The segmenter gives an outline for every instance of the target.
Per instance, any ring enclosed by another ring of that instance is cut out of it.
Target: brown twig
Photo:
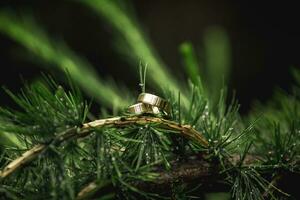
[[[96,193],[99,188],[99,184],[95,181],[94,181],[90,183],[81,190],[78,194],[76,200],[80,200],[85,199],[91,196],[91,194],[92,196],[95,191]]]
[[[22,155],[11,162],[0,172],[0,178],[6,178],[15,171],[27,164],[36,158],[44,152],[50,144],[58,145],[64,141],[77,138],[84,137],[90,134],[95,128],[108,127],[113,127],[120,128],[125,127],[132,124],[141,125],[155,123],[167,130],[177,131],[180,134],[188,138],[196,141],[204,146],[208,146],[206,139],[202,135],[202,134],[194,129],[188,125],[181,125],[172,121],[160,118],[147,116],[134,116],[130,117],[116,117],[104,119],[96,120],[85,124],[80,128],[72,128],[66,131],[58,136],[49,144],[39,144],[28,150],[22,154]]]
[[[159,175],[153,181],[149,182],[132,182],[131,185],[143,191],[156,192],[163,193],[166,195],[172,191],[172,185],[176,182],[193,183],[206,185],[215,184],[220,180],[222,180],[222,174],[219,174],[218,166],[203,158],[203,155],[200,155],[193,159],[188,159],[183,162],[181,160],[177,160],[171,163],[171,170],[166,170],[158,165],[154,171]],[[89,199],[92,196],[96,198],[98,194],[101,195],[99,191],[103,190],[101,183],[97,183],[97,181],[92,181],[82,188],[77,195],[77,200]],[[239,159],[239,155],[235,155],[237,161],[238,157]],[[252,157],[247,160],[254,159]],[[110,184],[108,187],[112,187]]]
[[[219,165],[210,161],[205,159],[205,154],[199,154],[193,156],[192,160],[191,157],[185,159],[184,162],[178,160],[171,162],[171,169],[167,171],[158,165],[154,171],[158,173],[157,178],[151,182],[136,182],[132,183],[133,186],[144,191],[167,193],[171,191],[172,184],[175,182],[181,181],[185,183],[193,183],[206,185],[210,185],[214,184],[217,185],[218,181],[222,181],[224,177],[220,172]],[[92,181],[82,188],[77,195],[77,200],[82,200],[98,194],[98,193],[102,188],[103,184]],[[247,165],[251,165],[261,158],[257,156],[251,155],[246,155],[243,164]],[[228,161],[232,165],[236,165],[240,160],[240,155],[235,153]],[[226,186],[221,184],[220,190],[226,190]]]
[[[45,145],[40,144],[33,147],[33,148],[29,150],[24,153],[19,157],[11,162],[5,167],[3,171],[1,171],[0,177],[2,178],[6,177],[12,173],[19,168],[23,166],[27,163],[32,160],[38,155],[45,149]]]

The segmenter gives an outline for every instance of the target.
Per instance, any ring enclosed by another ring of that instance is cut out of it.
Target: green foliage
[[[230,53],[231,51],[229,39],[225,31],[220,27],[210,27],[205,31],[203,44],[204,43],[203,49],[204,55],[200,59],[192,44],[189,42],[185,42],[180,45],[179,50],[182,56],[183,60],[183,64],[186,72],[189,78],[193,84],[197,86],[200,91],[205,92],[207,96],[213,104],[217,104],[220,95],[219,91],[228,84],[230,76],[231,66]],[[200,74],[200,68],[201,70],[201,77]]]
[[[295,156],[290,158],[293,165],[277,165],[283,162],[282,156],[275,157],[281,159],[274,162],[263,162],[259,165],[248,168],[243,162],[249,152],[251,145],[246,145],[244,152],[241,148],[245,142],[244,137],[249,140],[253,123],[244,128],[238,116],[238,105],[234,102],[228,107],[225,103],[226,96],[223,89],[219,102],[216,107],[210,104],[205,96],[193,84],[190,91],[191,97],[188,110],[180,104],[180,95],[176,98],[169,92],[169,97],[173,98],[172,113],[171,118],[181,124],[189,124],[202,132],[209,142],[208,148],[203,148],[198,144],[185,138],[175,136],[167,129],[162,129],[153,124],[129,126],[123,129],[112,127],[93,129],[94,133],[89,137],[79,140],[67,140],[59,145],[54,143],[47,148],[44,153],[31,163],[29,167],[22,169],[11,176],[2,180],[1,193],[10,199],[42,197],[56,199],[74,199],[79,191],[92,180],[97,184],[95,191],[91,192],[85,198],[95,195],[100,191],[109,191],[98,194],[104,198],[126,198],[143,197],[151,199],[166,198],[157,194],[147,192],[136,187],[136,183],[155,181],[158,176],[153,167],[159,165],[163,166],[164,170],[172,170],[171,162],[182,156],[192,155],[196,152],[206,152],[207,159],[220,166],[220,173],[225,176],[224,181],[232,185],[232,196],[237,199],[262,199],[262,194],[269,190],[269,182],[259,173],[269,169],[273,170],[279,168],[288,170],[297,169],[298,165],[294,161],[296,154],[295,145],[291,142],[298,138],[294,135],[282,138],[281,134],[275,131],[274,139],[269,140],[277,150],[276,155],[290,153]],[[18,136],[20,142],[29,148],[38,143],[49,143],[57,136],[73,127],[79,127],[84,123],[88,110],[88,105],[83,100],[77,88],[71,85],[71,91],[66,91],[47,76],[45,81],[26,86],[19,96],[7,91],[20,108],[19,112],[1,108],[2,129]],[[5,166],[8,161],[19,156],[22,149],[11,148],[3,153],[1,163]],[[174,195],[182,199],[189,198],[190,189],[175,189]],[[234,165],[227,162],[235,152],[243,152],[240,161]],[[114,188],[118,193],[112,192],[107,188]],[[275,198],[272,192],[266,193]],[[265,147],[270,147],[266,141]],[[201,184],[196,189],[202,189]],[[184,186],[179,183],[178,187]]]
[[[1,131],[0,136],[1,140],[0,141],[0,146],[2,146],[17,147],[21,148],[22,146],[19,141],[17,137],[16,136],[16,135]]]
[[[171,146],[170,138],[165,135],[164,132],[155,127],[155,125],[148,125],[150,126],[141,127],[137,129],[129,130],[124,136],[131,139],[126,141],[125,145],[125,149],[124,154],[125,160],[128,160],[131,164],[137,170],[142,166],[146,164],[163,162],[165,166],[169,166],[167,159],[168,153],[170,152]]]
[[[148,171],[147,166],[143,165],[143,167],[134,169],[129,162],[126,163],[127,158],[121,159],[122,154],[120,151],[125,142],[145,142],[145,139],[139,141],[134,139],[126,138],[128,130],[122,130],[125,132],[120,134],[118,129],[103,129],[99,130],[95,129],[93,136],[86,141],[67,141],[59,146],[52,142],[55,137],[74,127],[80,128],[85,121],[88,110],[88,105],[82,98],[79,91],[76,87],[71,86],[71,90],[66,92],[63,88],[55,83],[52,79],[47,77],[45,82],[38,82],[25,88],[20,95],[15,95],[8,91],[9,95],[20,107],[19,111],[1,108],[1,129],[12,134],[16,134],[23,145],[29,149],[35,144],[40,143],[52,143],[38,159],[33,162],[33,166],[25,169],[24,171],[2,181],[1,188],[1,195],[7,198],[15,199],[24,198],[35,199],[41,197],[55,199],[74,199],[78,189],[95,175],[100,183],[105,186],[107,182],[111,185],[130,191],[140,192],[128,183],[134,180],[139,180],[148,181],[156,177],[154,173]],[[1,162],[6,163],[10,160],[19,156],[23,149],[9,148],[1,158]]]
[[[253,151],[258,154],[264,154],[263,159],[266,169],[273,168],[276,173],[282,169],[293,172],[299,173],[300,145],[299,137],[300,123],[299,119],[300,115],[299,98],[298,93],[294,95],[289,95],[282,91],[278,91],[274,96],[272,100],[266,105],[257,104],[256,107],[249,117],[251,119],[259,115],[263,112],[263,116],[261,117],[260,122],[255,128],[254,146]],[[299,86],[295,86],[295,91]]]
[[[202,160],[212,167],[218,179],[227,189],[233,199],[270,199],[293,198],[276,187],[277,178],[287,173],[300,175],[299,162],[300,105],[299,101],[300,73],[294,69],[296,83],[291,94],[278,90],[268,104],[256,104],[249,116],[243,117],[239,116],[239,106],[235,99],[228,103],[227,91],[223,84],[228,83],[230,72],[230,46],[226,33],[220,28],[212,28],[206,32],[204,40],[205,63],[204,70],[199,69],[199,62],[192,44],[187,42],[179,46],[189,80],[189,84],[179,84],[156,54],[154,50],[131,13],[127,11],[121,1],[96,0],[78,1],[94,11],[113,27],[121,47],[131,54],[127,57],[135,64],[140,62],[140,84],[142,93],[146,91],[146,70],[151,83],[158,87],[156,92],[162,92],[171,105],[171,115],[168,119],[186,129],[193,128],[202,137],[208,141],[207,147],[180,135],[177,131],[171,131],[170,126],[162,127],[157,123],[149,122],[145,124],[133,123],[122,127],[118,124],[100,128],[87,126],[86,119],[89,112],[89,106],[80,93],[76,83],[89,95],[96,98],[105,108],[117,110],[129,105],[133,98],[128,90],[123,90],[113,84],[98,77],[90,64],[78,56],[65,45],[52,39],[28,17],[22,19],[6,12],[0,12],[0,31],[22,45],[45,65],[63,71],[67,70],[75,83],[70,78],[66,87],[57,84],[51,77],[45,76],[44,80],[25,86],[19,95],[5,89],[17,106],[16,110],[4,107],[0,108],[0,130],[1,134],[0,169],[4,171],[6,166],[36,145],[45,145],[44,150],[20,167],[9,176],[0,179],[0,198],[9,199],[121,199],[189,199],[205,197],[205,186],[200,183],[190,185],[188,180],[177,179],[170,184],[171,196],[162,195],[139,186],[156,184],[158,179],[172,176],[177,165],[188,163],[190,158]],[[100,113],[100,118],[106,117],[105,113]],[[183,169],[182,175],[190,172]],[[123,98],[126,92],[129,98]],[[129,116],[124,114],[121,119]],[[62,139],[66,134],[70,136]],[[155,116],[162,118],[166,116]]]
[[[227,83],[229,80],[231,65],[231,59],[230,61],[231,56],[230,54],[231,52],[229,39],[225,31],[220,27],[210,27],[206,32],[204,38],[204,48],[206,61],[205,64],[206,74],[206,78],[205,82],[206,82],[209,89],[209,93],[214,103],[218,101],[219,90],[223,87],[224,83]]]
[[[145,34],[143,33],[136,20],[132,17],[133,13],[127,13],[125,9],[120,6],[120,2],[115,0],[110,1],[104,0],[82,0],[81,3],[86,5],[96,12],[98,14],[105,19],[105,22],[109,23],[116,30],[116,34],[118,39],[118,46],[121,51],[127,55],[125,56],[133,62],[132,66],[135,72],[137,64],[141,61],[148,64],[149,77],[153,83],[160,89],[169,89],[174,92],[181,90],[182,94],[183,103],[185,104],[187,101],[183,88],[173,76],[171,72],[167,68],[157,55],[147,38]]]
[[[105,81],[98,77],[97,74],[89,62],[79,57],[63,43],[50,39],[44,31],[28,16],[24,16],[23,18],[19,18],[12,14],[7,12],[0,12],[0,31],[4,33],[24,47],[41,62],[43,67],[54,68],[63,71],[67,70],[75,81],[81,86],[84,91],[92,97],[96,98],[101,103],[109,107],[123,108],[131,102],[122,95],[121,97],[121,92],[125,88],[118,88],[113,82]]]
[[[186,71],[188,75],[191,79],[192,83],[198,87],[201,93],[203,93],[203,84],[200,76],[199,67],[199,63],[196,56],[195,51],[191,43],[187,42],[185,42],[181,44],[179,48],[181,54],[183,58],[184,65],[186,69]]]
[[[28,85],[23,89],[19,95],[15,95],[11,91],[7,90],[6,91],[19,107],[22,111],[18,111],[2,108],[0,108],[1,118],[1,130],[10,133],[21,133],[31,138],[31,142],[35,143],[48,141],[63,130],[70,127],[77,126],[81,126],[84,122],[89,109],[87,103],[83,100],[78,88],[72,86],[70,91],[65,91],[62,86],[57,85],[53,79],[49,77],[44,79],[47,83],[38,82],[32,85]]]
[[[232,196],[236,199],[241,199],[258,200],[262,200],[266,198],[262,195],[262,191],[267,191],[268,181],[264,180],[258,172],[253,169],[240,169],[242,170],[238,171],[234,180],[232,191]]]

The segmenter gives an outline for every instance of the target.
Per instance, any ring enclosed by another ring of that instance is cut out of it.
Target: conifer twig
[[[90,195],[97,190],[98,186],[99,185],[95,182],[97,181],[94,181],[90,183],[86,186],[77,194],[77,198],[75,199],[80,200],[85,199],[86,197]]]
[[[157,178],[156,178],[150,182],[143,182],[137,181],[130,184],[135,187],[142,190],[149,191],[161,191],[166,192],[171,189],[173,183],[175,182],[182,181],[186,183],[191,183],[195,181],[199,184],[216,183],[216,180],[221,180],[222,174],[216,169],[218,165],[214,165],[208,160],[203,159],[203,155],[198,159],[194,159],[190,160],[188,158],[183,163],[181,160],[177,160],[172,163],[172,168],[169,170],[163,170],[161,167],[155,170],[158,174]],[[92,196],[97,194],[101,188],[102,184],[94,180],[84,186],[78,193],[76,199],[79,200],[86,199]],[[230,161],[234,166],[238,162],[240,158],[240,154],[235,154]],[[245,159],[246,159],[248,165],[256,161],[256,158],[251,155],[247,155]]]
[[[199,179],[199,183],[212,182],[213,180],[210,175],[216,174],[216,172],[208,161],[202,160],[195,160],[183,163],[179,161],[175,162],[171,170],[167,171],[160,169],[156,172],[159,174],[156,179],[151,182],[139,182],[141,181],[131,183],[131,185],[137,188],[148,191],[157,190],[162,190],[166,192],[169,189],[170,185],[176,181],[183,180],[188,182]],[[81,200],[90,197],[96,193],[101,189],[101,183],[97,183],[97,181],[92,181],[82,188],[77,195],[76,199]]]
[[[35,146],[21,155],[21,156],[11,162],[5,167],[3,171],[0,171],[0,177],[3,178],[7,177],[9,175],[15,171],[19,168],[23,166],[27,163],[29,162],[36,157],[45,149],[46,145],[40,144]]]
[[[181,125],[175,122],[168,120],[160,118],[147,116],[132,116],[128,117],[116,117],[97,120],[85,124],[80,128],[75,127],[67,130],[61,134],[56,137],[51,143],[47,144],[39,144],[30,149],[22,154],[22,155],[11,162],[0,172],[0,178],[6,178],[15,171],[28,163],[36,158],[43,153],[46,148],[53,144],[57,145],[69,139],[74,139],[86,136],[93,132],[94,128],[109,127],[118,127],[120,128],[135,124],[138,125],[143,125],[153,123],[155,123],[167,130],[177,131],[184,136],[191,139],[196,141],[206,147],[208,146],[206,139],[202,135],[202,134],[194,129],[189,125]]]

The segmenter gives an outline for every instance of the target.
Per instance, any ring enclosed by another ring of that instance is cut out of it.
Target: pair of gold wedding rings
[[[157,96],[149,93],[141,93],[138,97],[137,102],[139,103],[130,106],[128,107],[128,111],[129,113],[138,114],[146,114],[144,113],[151,114],[160,115],[160,114],[164,116],[169,116],[171,111],[170,104],[165,100],[160,97]]]

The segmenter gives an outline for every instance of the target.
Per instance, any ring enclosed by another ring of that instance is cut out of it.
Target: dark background
[[[290,70],[292,66],[299,68],[300,64],[299,50],[300,46],[300,40],[299,17],[297,11],[298,6],[287,1],[279,3],[272,2],[263,4],[259,1],[212,1],[208,0],[180,1],[157,1],[133,0],[132,4],[138,19],[159,53],[168,66],[172,66],[172,71],[180,77],[182,69],[181,60],[178,51],[178,45],[186,40],[190,41],[195,45],[197,52],[201,53],[201,48],[203,41],[203,34],[206,28],[217,25],[223,27],[228,33],[232,47],[232,70],[230,82],[230,89],[236,90],[237,97],[242,105],[241,109],[243,113],[248,111],[254,99],[265,101],[272,96],[275,86],[288,90],[293,82]],[[37,21],[49,32],[52,37],[65,41],[75,52],[85,57],[94,65],[101,76],[110,75],[134,89],[138,81],[137,76],[127,73],[128,63],[113,49],[113,35],[110,27],[96,16],[87,8],[68,0],[20,0],[2,1],[0,3],[1,8],[9,9],[19,13],[26,12],[33,14]],[[26,59],[26,54],[21,53],[22,48],[7,37],[0,34],[0,85],[4,85],[15,91],[22,86],[20,75],[26,80],[31,80],[40,75],[41,68]],[[1,91],[0,105],[7,105],[11,100]]]

